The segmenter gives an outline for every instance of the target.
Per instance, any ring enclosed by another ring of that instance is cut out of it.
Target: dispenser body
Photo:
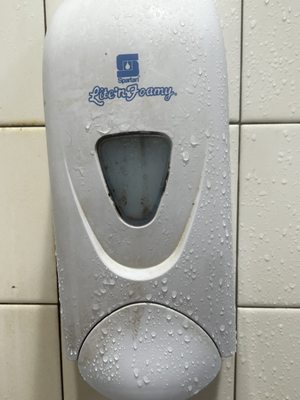
[[[229,357],[235,352],[235,276],[232,249],[231,201],[230,184],[227,77],[224,44],[212,0],[127,0],[65,0],[59,8],[47,33],[44,60],[44,95],[50,174],[53,199],[54,223],[63,328],[68,358],[83,361],[82,372],[88,363],[80,349],[86,349],[87,337],[92,344],[99,323],[107,323],[106,318],[129,306],[134,305],[139,309],[131,335],[138,335],[138,325],[152,306],[165,308],[188,319],[199,328],[199,337],[209,337],[221,357]],[[191,394],[185,386],[186,397],[181,393],[177,399],[188,398]],[[117,397],[109,389],[106,395]],[[119,375],[117,385],[123,380]]]

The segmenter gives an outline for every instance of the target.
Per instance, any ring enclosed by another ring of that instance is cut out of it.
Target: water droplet
[[[186,335],[184,338],[184,340],[186,343],[190,343],[191,341],[191,340],[190,336]]]
[[[105,334],[105,337],[108,333],[107,329],[106,328],[102,328],[101,330],[104,336]]]
[[[192,147],[195,147],[199,145],[200,144],[196,137],[193,135],[192,135],[190,139],[190,144],[191,142]]]
[[[184,151],[183,153],[182,151],[182,158],[184,163],[188,163],[189,161],[189,157],[190,159],[189,153],[188,151]]]

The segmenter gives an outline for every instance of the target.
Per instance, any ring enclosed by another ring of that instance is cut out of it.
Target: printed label
[[[124,84],[131,83],[125,87],[120,87],[116,86],[113,88],[99,86],[95,86],[91,92],[90,91],[88,101],[97,105],[98,106],[103,106],[107,100],[123,99],[129,103],[138,97],[162,97],[164,101],[169,101],[172,97],[177,95],[172,86],[140,87],[138,84],[140,76],[139,59],[139,54],[121,54],[116,57],[117,73],[118,83]]]

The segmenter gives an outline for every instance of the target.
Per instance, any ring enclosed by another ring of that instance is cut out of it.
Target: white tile
[[[0,124],[5,125],[20,124],[42,124],[44,120],[43,112],[42,89],[42,49],[44,33],[44,20],[43,1],[39,0],[21,1],[17,0],[1,1],[0,26],[0,44],[1,52],[0,75]]]
[[[253,309],[239,309],[238,336],[237,381],[237,393],[236,400],[294,400],[299,399],[300,387],[299,371],[300,349],[300,310],[293,310],[287,309],[283,310]]]
[[[240,70],[241,48],[241,0],[214,0],[224,34],[225,45],[227,60],[229,87],[229,106],[230,122],[237,122],[239,119],[240,97]]]
[[[262,0],[258,1],[244,0],[244,39],[243,80],[242,119],[246,122],[251,121],[255,122],[264,121],[300,121],[300,99],[299,95],[300,87],[300,52],[299,48],[300,38],[300,0]]]
[[[228,68],[229,90],[229,113],[231,122],[237,122],[239,118],[240,83],[240,59],[241,51],[240,47],[241,41],[241,0],[214,0],[224,34]],[[62,2],[62,0],[46,0],[47,20],[47,25],[51,24],[51,19],[56,9]]]
[[[16,305],[10,306],[0,305],[0,396],[1,400],[61,400],[61,384],[60,361],[57,306],[24,306]]]
[[[51,303],[57,301],[56,272],[50,206],[50,193],[45,135],[44,129],[40,128],[9,129],[1,128],[0,133],[0,238],[0,262],[1,268],[0,291],[0,302],[15,303]]]
[[[239,251],[239,305],[290,306],[300,306],[300,160],[300,125],[259,125],[243,126],[241,140],[240,204]]]

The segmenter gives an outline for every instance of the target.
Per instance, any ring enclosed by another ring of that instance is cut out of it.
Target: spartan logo
[[[121,83],[134,83],[139,81],[139,58],[138,54],[121,54],[116,57],[117,68],[117,74],[118,82]]]

